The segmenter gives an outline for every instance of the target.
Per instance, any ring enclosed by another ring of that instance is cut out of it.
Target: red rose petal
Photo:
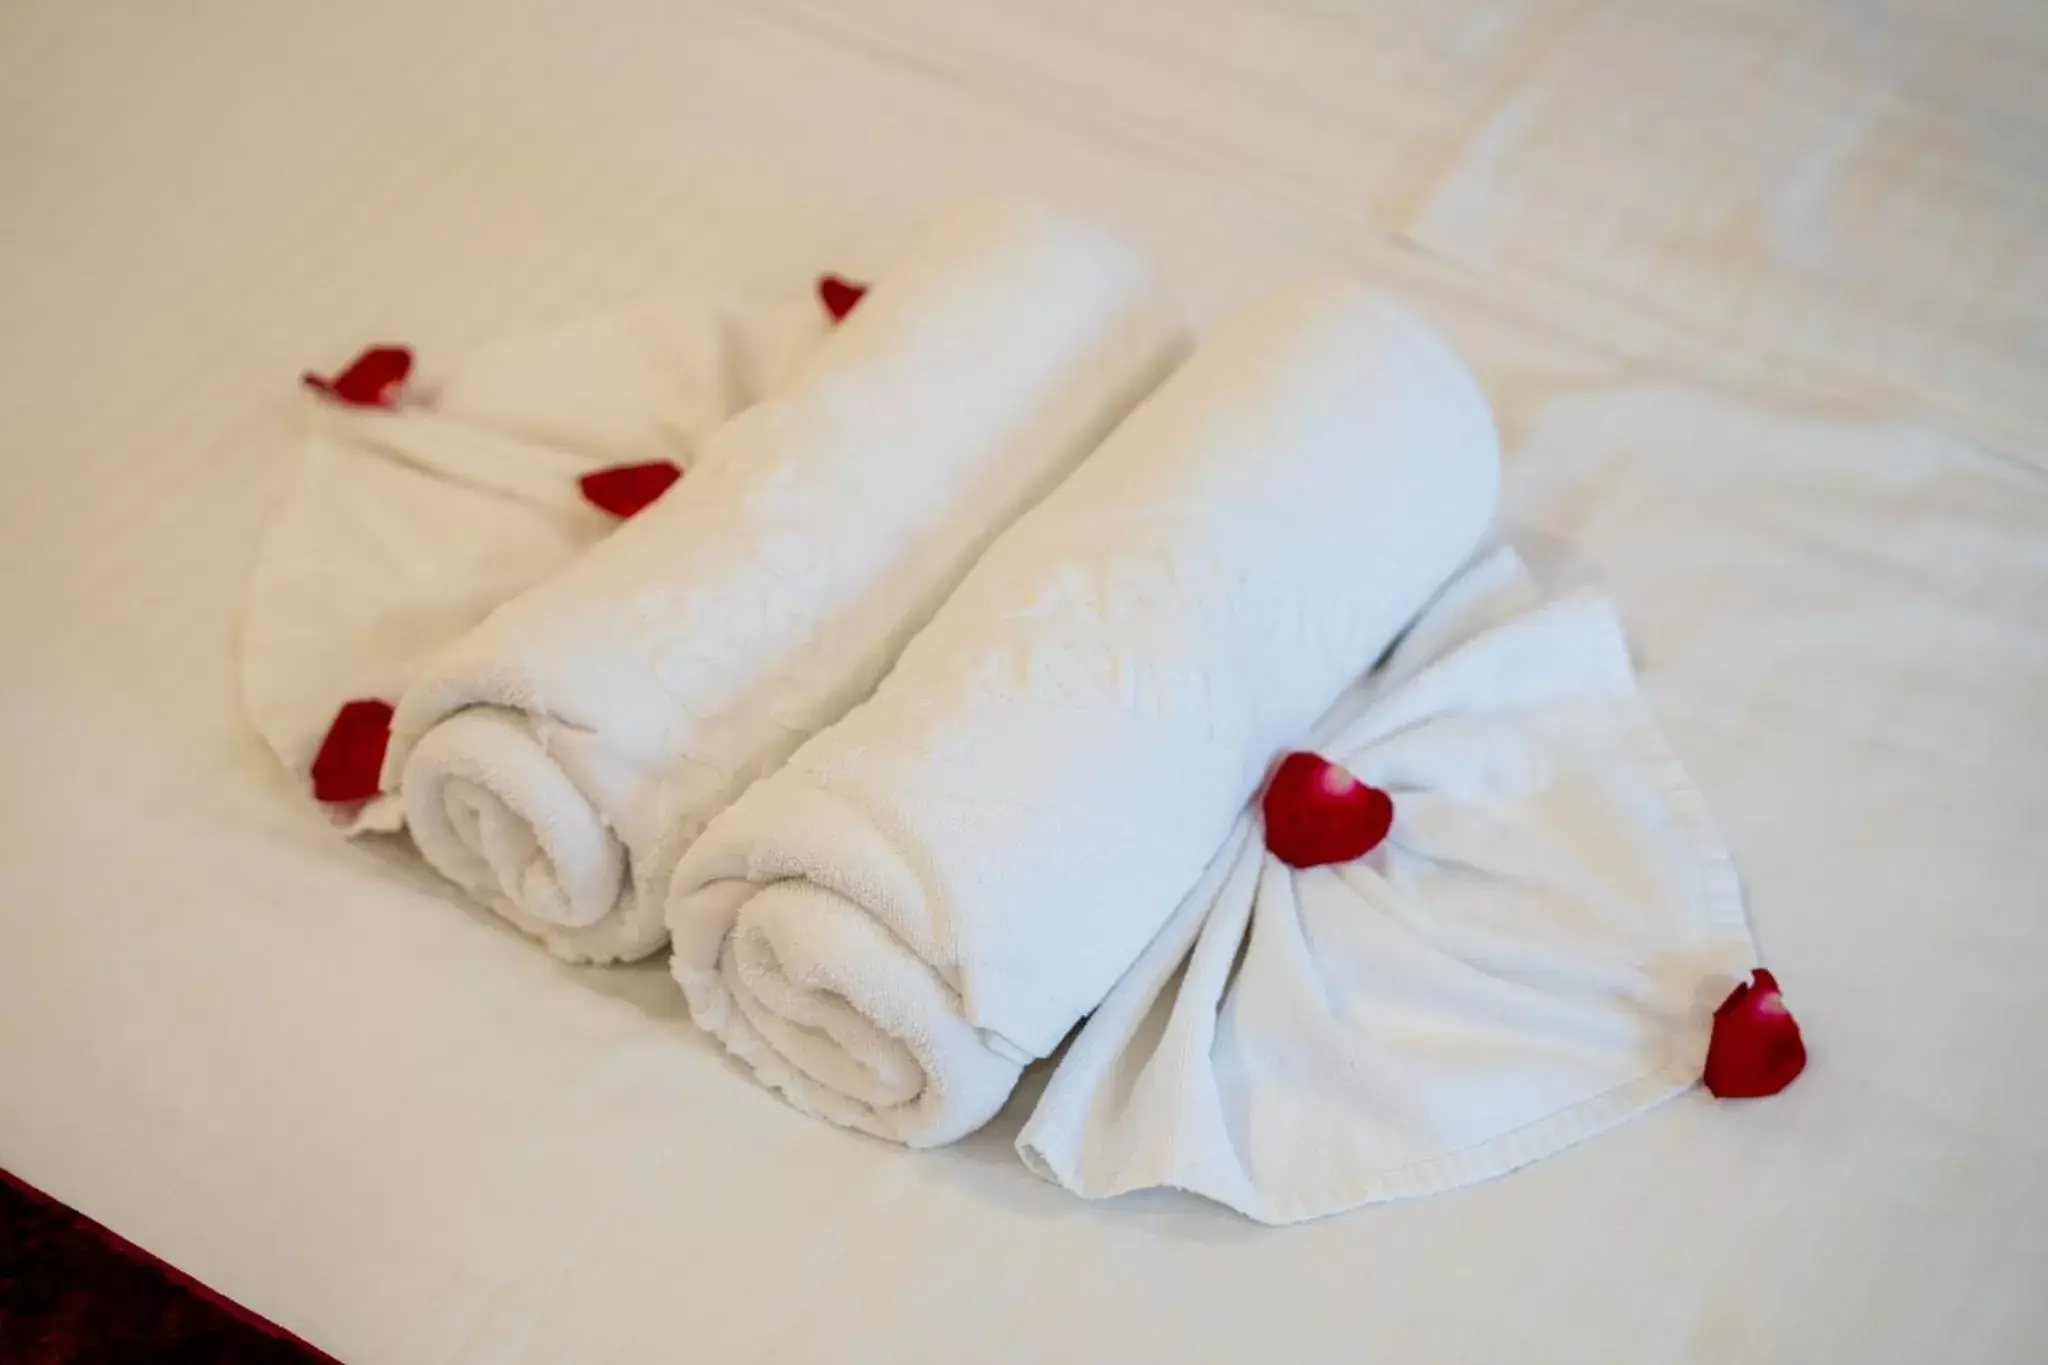
[[[1388,835],[1394,815],[1392,799],[1386,792],[1359,782],[1350,772],[1311,752],[1290,753],[1277,768],[1262,801],[1267,849],[1292,867],[1305,868],[1352,861],[1376,848]]]
[[[818,295],[824,307],[834,322],[842,321],[867,293],[867,286],[855,283],[836,275],[828,274],[820,277],[817,286]]]
[[[320,803],[338,803],[370,799],[380,793],[381,773],[394,712],[390,703],[375,699],[357,699],[343,704],[322,743],[311,767],[313,794]]]
[[[301,377],[304,384],[339,402],[354,406],[389,408],[395,406],[413,365],[413,354],[403,346],[377,346],[364,351],[340,374],[330,379],[308,372]]]
[[[1802,1073],[1808,1058],[1799,1026],[1785,1005],[1777,982],[1769,970],[1757,969],[1751,981],[1738,985],[1716,1011],[1704,1074],[1705,1087],[1717,1098],[1755,1098],[1778,1094]]]
[[[658,461],[649,463],[615,466],[594,471],[581,477],[578,484],[585,499],[594,505],[621,518],[629,518],[656,500],[682,476],[682,470],[672,462]]]

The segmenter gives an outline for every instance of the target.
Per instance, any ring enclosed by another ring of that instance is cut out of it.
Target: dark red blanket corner
[[[333,1359],[276,1325],[225,1298],[109,1230],[0,1170],[0,1360],[15,1365],[189,1361],[248,1363],[252,1365],[334,1365]]]

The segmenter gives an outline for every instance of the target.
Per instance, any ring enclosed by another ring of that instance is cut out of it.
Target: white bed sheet
[[[1376,141],[1376,110],[1333,54],[1405,30],[1389,5],[1346,27],[1312,9],[1214,5],[1220,27],[1152,44],[1136,19],[1080,93],[1012,77],[1098,47],[1074,12],[940,29],[916,7],[859,6],[830,23],[804,10],[640,3],[583,9],[470,0],[431,7],[17,4],[0,12],[0,1163],[349,1361],[1258,1359],[1452,1361],[2004,1361],[2037,1358],[2048,1340],[2048,1006],[2048,855],[2048,487],[2025,440],[1949,431],[1950,403],[1884,424],[1847,405],[1874,390],[1792,372],[1811,395],[1788,394],[1742,333],[1526,264],[1498,277],[1388,239],[1413,188],[1458,173],[1455,92],[1416,96],[1428,129]],[[1420,303],[1467,348],[1504,411],[1519,540],[1554,578],[1607,584],[1628,614],[1646,683],[1739,852],[1759,937],[1813,1040],[1813,1069],[1777,1101],[1723,1107],[1695,1095],[1532,1170],[1466,1192],[1274,1233],[1181,1196],[1085,1205],[1028,1176],[1009,1149],[1032,1088],[990,1130],[946,1152],[906,1154],[803,1119],[745,1081],[691,1032],[665,972],[563,969],[404,868],[342,845],[292,794],[237,712],[230,640],[259,529],[284,492],[293,377],[375,336],[443,348],[695,275],[774,277],[807,261],[879,254],[936,203],[984,187],[1034,190],[1136,236],[1204,313],[1307,259],[1346,266]],[[1472,5],[1459,22],[1563,25],[1580,7]],[[1351,111],[1325,156],[1295,140],[1329,109]],[[1523,68],[1518,57],[1484,76],[1471,126]],[[1103,87],[1147,59],[1162,73],[1135,95]],[[1789,311],[1767,327],[1785,355],[1807,343]]]
[[[1789,375],[1936,412],[1987,439],[2036,455],[2048,444],[2048,36],[2048,9],[2032,0],[1621,0],[1587,7],[1491,111],[1408,227],[1418,242],[1496,274],[1542,276],[1659,312],[1766,360]]]

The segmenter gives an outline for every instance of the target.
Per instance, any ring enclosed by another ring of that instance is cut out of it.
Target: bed
[[[347,7],[35,3],[0,13],[0,626],[0,1165],[346,1361],[779,1360],[2020,1361],[2048,1354],[2048,851],[2048,82],[2048,11],[2021,0],[1939,6],[1592,0],[998,6],[993,0],[636,0],[586,11],[522,0]],[[1494,1183],[1275,1232],[1178,1194],[1083,1203],[1030,1176],[1010,1150],[1034,1083],[989,1128],[951,1149],[910,1154],[807,1120],[750,1085],[699,1035],[659,961],[615,972],[564,967],[441,892],[423,871],[346,846],[295,795],[238,712],[232,642],[249,561],[290,476],[292,378],[376,338],[444,349],[680,279],[778,279],[827,259],[857,273],[940,202],[977,189],[1026,190],[1105,220],[1147,247],[1200,318],[1310,263],[1344,268],[1420,306],[1457,341],[1489,387],[1506,438],[1509,535],[1548,576],[1602,586],[1623,608],[1644,681],[1737,850],[1756,931],[1814,1046],[1808,1075],[1770,1103],[1673,1102],[1599,1140]]]

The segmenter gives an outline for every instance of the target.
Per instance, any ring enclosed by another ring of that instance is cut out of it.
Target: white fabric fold
[[[711,433],[783,380],[826,336],[829,321],[807,287],[759,297],[680,289],[619,312],[506,338],[462,358],[444,373],[416,380],[399,410],[355,409],[309,398],[295,484],[266,535],[248,588],[240,646],[244,703],[252,723],[300,785],[339,706],[358,697],[396,701],[431,657],[506,600],[566,566],[617,524],[581,499],[578,477],[605,466],[666,460],[688,470]],[[346,831],[392,831],[404,824],[396,794],[328,811]]]
[[[1345,695],[1318,729],[1312,748],[1395,797],[1396,822],[1386,843],[1351,865],[1295,871],[1266,851],[1256,806],[1247,811],[1194,892],[1078,1034],[1017,1141],[1028,1166],[1089,1198],[1162,1185],[1195,1191],[1266,1223],[1288,1223],[1383,1199],[1428,1194],[1499,1174],[1606,1129],[1698,1080],[1715,1006],[1755,962],[1735,873],[1723,842],[1636,688],[1619,624],[1605,602],[1589,594],[1543,601],[1511,551],[1499,551],[1463,575],[1409,632],[1388,662]]]
[[[400,701],[385,769],[386,788],[398,785],[413,837],[433,867],[565,959],[600,962],[640,958],[666,941],[662,899],[674,861],[712,815],[869,691],[990,540],[1061,478],[1179,361],[1182,342],[1143,260],[1119,242],[1031,205],[999,201],[943,220],[870,293],[780,392],[718,431],[685,482],[563,571],[507,603],[431,662]]]
[[[1339,282],[1307,281],[1235,316],[1066,483],[993,547],[871,698],[715,820],[675,871],[669,906],[676,973],[698,1021],[802,1109],[920,1147],[959,1138],[995,1113],[1027,1060],[1046,1055],[1128,968],[1202,872],[1276,755],[1295,744],[1473,550],[1493,516],[1499,480],[1497,443],[1485,400],[1458,358],[1429,330],[1398,308]]]

